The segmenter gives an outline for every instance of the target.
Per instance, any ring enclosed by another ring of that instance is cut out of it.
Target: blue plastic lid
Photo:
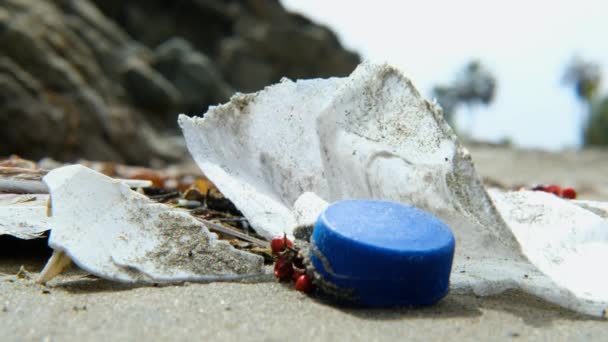
[[[327,281],[340,288],[354,291],[356,302],[369,306],[429,305],[436,302],[447,294],[455,244],[453,235],[447,225],[434,216],[417,208],[393,202],[372,200],[347,200],[334,203],[319,216],[313,231],[311,261],[316,270]]]

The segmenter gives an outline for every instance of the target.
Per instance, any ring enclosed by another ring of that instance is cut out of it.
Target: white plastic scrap
[[[50,229],[49,219],[46,213],[49,196],[44,194],[28,195],[6,194],[0,194],[0,235],[11,235],[21,239],[29,239],[38,238],[46,231]]]
[[[493,208],[466,150],[460,146],[452,131],[436,108],[420,96],[409,80],[393,68],[383,65],[361,64],[350,77],[292,82],[286,79],[255,94],[237,94],[227,104],[211,108],[203,118],[190,118],[184,115],[179,118],[190,152],[203,171],[244,214],[257,232],[269,238],[285,232],[289,234],[297,222],[294,203],[307,191],[328,202],[346,198],[384,198],[412,204],[440,215],[457,214],[474,218],[490,228],[504,224]],[[493,234],[502,240],[515,243],[511,235],[496,228]]]
[[[466,150],[462,147],[436,107],[422,98],[407,78],[391,66],[363,63],[347,78],[316,79],[293,82],[286,79],[255,94],[237,94],[226,104],[211,108],[202,118],[190,118],[184,115],[179,118],[190,152],[205,174],[243,213],[257,232],[266,237],[292,233],[293,227],[310,221],[328,202],[348,198],[374,198],[392,200],[416,206],[437,215],[449,224],[456,237],[457,244],[451,289],[473,291],[479,294],[494,294],[510,289],[520,289],[573,310],[600,316],[608,306],[608,299],[603,289],[608,289],[608,279],[596,271],[605,259],[597,259],[608,246],[608,238],[599,232],[605,219],[575,204],[551,197],[542,207],[537,202],[537,194],[523,193],[512,195],[494,194],[500,214],[486,192]],[[556,216],[561,209],[570,214],[567,223],[559,222]],[[557,225],[557,232],[569,232],[550,236],[550,228]],[[594,281],[594,285],[585,285],[575,279]],[[524,233],[538,229],[542,234]],[[595,244],[580,241],[595,240]]]
[[[50,190],[52,202],[51,232],[49,244],[56,251],[65,252],[73,262],[86,271],[103,278],[125,282],[146,282],[153,283],[191,281],[204,281],[236,279],[261,274],[263,266],[263,257],[234,249],[228,242],[220,240],[201,223],[184,211],[151,201],[147,197],[129,189],[127,185],[80,165],[74,165],[55,169],[43,178]]]
[[[542,192],[524,191],[504,193],[494,190],[491,193],[497,207],[520,244],[525,255],[538,269],[552,279],[558,286],[567,289],[585,305],[591,307],[593,302],[597,302],[596,315],[608,308],[608,273],[603,270],[604,261],[608,259],[608,220],[567,200],[562,199],[552,194]],[[574,307],[581,311],[585,310],[580,307]]]

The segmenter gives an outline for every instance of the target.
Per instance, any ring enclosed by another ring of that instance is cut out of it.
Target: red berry
[[[305,293],[310,293],[312,290],[314,286],[312,282],[312,280],[308,275],[304,274],[297,278],[295,285],[295,289],[298,291]]]
[[[273,254],[277,255],[281,252],[285,250],[286,246],[291,247],[293,247],[293,243],[288,239],[287,240],[286,235],[285,235],[281,237],[276,237],[272,239],[270,243],[270,247],[272,251]]]
[[[557,196],[560,196],[561,190],[561,189],[559,186],[555,185],[550,185],[546,187],[544,191],[547,192],[552,193]]]
[[[290,279],[294,271],[293,264],[286,258],[281,258],[281,257],[276,260],[274,267],[274,276],[281,280],[285,280]]]
[[[272,251],[272,253],[276,255],[277,254],[284,250],[284,244],[283,237],[276,237],[272,239],[270,243],[270,247]]]
[[[577,195],[576,191],[572,188],[565,188],[561,190],[561,197],[569,199],[574,199],[578,196]]]
[[[297,279],[301,276],[305,274],[302,270],[296,269],[294,269],[294,271],[291,277],[293,281],[297,281]]]

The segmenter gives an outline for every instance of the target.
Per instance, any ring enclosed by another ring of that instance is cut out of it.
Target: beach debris
[[[36,169],[36,170],[11,167],[4,167],[0,166],[0,193],[27,194],[48,194],[48,189],[46,185],[42,180],[42,177],[48,173],[48,170]],[[114,178],[132,188],[145,188],[153,186],[153,182],[146,179],[126,179]]]
[[[53,170],[43,177],[51,192],[52,211],[51,224],[53,228],[50,234],[49,245],[55,251],[38,281],[46,282],[66,264],[66,256],[85,271],[103,278],[122,282],[163,283],[173,283],[187,281],[233,280],[262,274],[263,257],[235,249],[227,241],[219,240],[204,224],[184,210],[156,202],[137,192],[120,182],[80,165],[72,165]]]
[[[51,228],[49,220],[47,216],[47,205],[49,200],[49,196],[45,194],[6,194],[0,193],[0,235],[10,235],[22,239],[32,239],[42,237],[44,233]]]
[[[82,160],[78,162],[139,191],[154,200],[168,205],[194,209],[191,213],[198,217],[208,226],[211,225],[218,229],[227,228],[223,225],[217,225],[203,217],[221,220],[233,219],[246,221],[230,201],[225,198],[209,180],[196,169],[187,165],[173,166],[158,170],[147,168],[122,165],[110,162],[94,162]],[[41,180],[50,170],[68,165],[46,158],[38,162],[23,159],[17,156],[11,156],[5,159],[0,159],[0,235],[7,234],[23,239],[41,238],[47,236],[43,233],[51,229],[47,218],[50,211],[50,202],[47,185]],[[261,247],[261,240],[247,234],[238,236],[239,239],[247,239]],[[226,235],[239,233],[229,230]]]
[[[24,159],[16,155],[13,155],[5,159],[0,159],[0,193],[31,194],[48,194],[48,189],[41,178],[48,173],[49,169],[64,166],[63,164],[50,159],[44,159],[39,163],[30,160]],[[145,176],[153,171],[145,168],[140,168],[121,166],[111,163],[105,163],[82,161],[80,162],[84,164],[89,164],[98,168],[103,172],[111,176],[128,175],[128,179],[119,179],[124,183],[133,188],[143,188],[152,186],[153,182],[149,181]],[[40,164],[51,167],[48,169],[40,166]]]
[[[541,191],[551,193],[557,196],[568,199],[576,199],[577,193],[575,189],[568,187],[563,188],[554,184],[549,185],[536,185],[530,190],[535,191]]]
[[[51,229],[48,216],[50,200],[47,185],[42,181],[42,177],[47,174],[48,170],[38,168],[36,163],[13,156],[5,160],[0,161],[0,235],[10,235],[22,239],[31,239],[44,237],[44,233]],[[144,188],[153,185],[149,180],[123,179],[117,179],[131,188]]]
[[[273,238],[270,242],[270,246],[271,250],[274,255],[278,255],[283,252],[288,248],[293,248],[293,242],[287,238],[285,234],[281,237],[277,237]]]
[[[434,216],[417,208],[394,202],[375,200],[343,200],[332,204],[323,211],[316,222],[310,244],[309,258],[311,267],[307,267],[322,290],[328,286],[332,292],[337,288],[352,292],[352,297],[348,300],[359,305],[377,307],[433,305],[447,294],[455,246],[454,236],[446,224]]]
[[[310,293],[315,289],[312,279],[313,278],[306,274],[299,274],[295,281],[295,289],[298,291],[305,293]]]
[[[36,282],[43,284],[49,281],[55,277],[60,274],[68,267],[72,264],[71,258],[62,250],[55,250],[48,261],[43,269],[37,277]]]
[[[584,200],[574,200],[576,201],[572,201],[572,203],[592,212],[601,217],[605,219],[608,219],[608,202],[604,202]]]
[[[295,247],[293,242],[284,235],[273,238],[270,242],[270,246],[274,259],[274,276],[282,282],[294,282],[294,288],[298,291],[306,293],[311,293],[315,288],[313,281],[312,270],[307,270],[305,266],[304,260],[306,256],[302,254],[300,249]]]
[[[549,295],[558,296],[557,288],[566,289],[578,300],[570,303],[572,309],[579,311],[589,310],[596,316],[608,308],[608,274],[595,268],[608,259],[608,219],[569,201],[561,199],[549,193],[533,191],[522,191],[510,192],[490,191],[494,202],[516,238],[524,254],[541,272],[549,277],[557,286],[553,289],[548,289]]]
[[[6,166],[0,166],[0,193],[29,194],[41,194],[48,193],[48,189],[40,179],[46,174],[47,170],[36,170],[18,167]]]
[[[452,130],[443,119],[439,109],[422,98],[407,78],[391,66],[363,63],[347,78],[338,78],[292,81],[286,79],[255,94],[236,94],[229,103],[212,108],[201,118],[180,116],[179,120],[191,154],[204,173],[240,210],[259,234],[269,239],[284,232],[290,235],[297,222],[293,209],[298,198],[309,191],[329,203],[344,198],[384,198],[412,204],[431,212],[458,213],[484,220],[489,225],[498,218],[475,171],[468,152],[460,146]],[[510,239],[509,234],[502,234],[501,239]]]
[[[500,213],[488,195],[466,149],[462,147],[436,105],[423,99],[408,79],[392,66],[363,63],[349,77],[292,81],[286,79],[255,94],[235,94],[229,103],[211,108],[201,119],[180,115],[179,119],[189,150],[202,171],[243,214],[258,233],[268,239],[285,234],[290,237],[306,231],[301,223],[308,222],[330,203],[344,199],[382,199],[415,206],[438,217],[450,226],[457,241],[451,281],[452,291],[472,291],[481,295],[497,294],[509,289],[519,289],[573,310],[598,316],[608,307],[608,301],[600,291],[583,295],[574,284],[555,274],[565,271],[537,255],[545,235],[529,235],[525,240],[515,235],[524,225],[533,230],[537,220],[534,215],[557,215],[557,208],[567,208],[572,215],[567,218],[574,235],[589,228],[591,213],[574,203],[555,197],[543,207],[536,206],[535,198],[526,192],[518,196],[495,196]],[[549,244],[543,250],[556,258],[571,252],[563,244]],[[578,274],[595,272],[601,259],[586,258],[594,267],[569,270]],[[574,254],[595,253],[593,245],[579,244]],[[595,286],[608,287],[606,279],[597,276]],[[511,212],[521,212],[529,221],[521,221]],[[606,246],[608,241],[600,235],[597,244]],[[590,279],[590,273],[580,279]]]

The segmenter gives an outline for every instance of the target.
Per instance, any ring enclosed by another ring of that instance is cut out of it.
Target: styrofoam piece
[[[234,249],[228,242],[220,240],[203,225],[185,211],[154,202],[143,195],[129,189],[127,185],[80,165],[74,165],[54,169],[43,178],[50,190],[52,202],[51,235],[48,243],[53,249],[65,252],[79,267],[102,278],[125,282],[146,282],[150,283],[223,280],[235,279],[261,274],[263,265],[263,257]]]
[[[581,296],[575,285],[549,271],[532,250],[537,246],[533,236],[524,242],[511,231],[512,225],[519,224],[508,214],[509,225],[505,222],[486,192],[466,149],[462,147],[436,106],[422,98],[407,78],[391,66],[363,63],[348,78],[339,78],[292,81],[286,79],[255,94],[237,94],[226,104],[210,108],[203,118],[180,116],[179,120],[190,152],[204,173],[243,213],[257,232],[267,238],[285,233],[290,234],[295,227],[307,222],[329,202],[351,198],[385,199],[412,205],[430,212],[447,222],[456,236],[456,252],[452,278],[452,289],[471,291],[484,295],[495,294],[510,289],[520,289],[568,308],[599,316],[607,306],[602,296]],[[514,202],[517,197],[499,197],[502,210],[513,205],[524,211],[533,211],[528,201]],[[561,255],[561,245],[552,245],[554,255]],[[570,203],[569,208],[585,210]],[[553,214],[555,208],[544,208]],[[530,260],[524,253],[533,255]]]
[[[10,194],[0,194],[0,235],[10,235],[22,239],[29,239],[38,238],[46,231],[50,229],[49,219],[47,216],[47,210],[46,206],[50,196],[43,194],[30,195]]]

